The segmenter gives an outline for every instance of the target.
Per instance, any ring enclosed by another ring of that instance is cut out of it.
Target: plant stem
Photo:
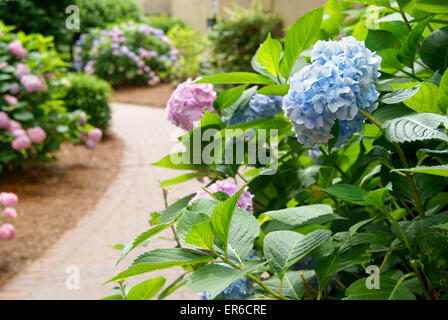
[[[302,281],[307,295],[310,300],[313,300],[313,297],[310,291],[307,283],[302,272],[300,272],[300,276]]]
[[[173,233],[178,248],[181,248],[182,246],[179,239],[175,229],[174,226],[171,226],[171,229]],[[168,202],[167,198],[168,194],[168,189],[164,188],[163,189],[163,194],[165,209],[168,207]]]
[[[427,300],[431,300],[431,296],[430,296],[424,280],[419,269],[414,260],[411,260],[409,261],[415,273],[416,274],[421,287],[422,287],[425,297]]]
[[[412,193],[419,215],[422,219],[426,217],[423,212],[423,208],[418,193],[416,185],[410,172],[406,172],[406,177]],[[392,143],[399,157],[402,164],[405,169],[410,169],[404,153],[398,143]],[[381,123],[377,120],[369,113],[363,110],[359,109],[358,112],[363,116],[370,120],[374,124],[384,133],[385,131]]]
[[[347,175],[337,164],[333,162],[330,156],[321,145],[320,149],[321,151],[325,156],[333,167],[334,168],[340,173],[346,182],[348,182],[350,179]]]

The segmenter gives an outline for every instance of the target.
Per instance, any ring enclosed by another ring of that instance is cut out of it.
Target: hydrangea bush
[[[19,200],[16,194],[12,193],[2,192],[0,194],[0,240],[5,241],[14,239],[16,232],[15,225],[14,227],[13,222],[17,219],[18,215],[15,208]]]
[[[183,275],[159,293],[159,299],[165,298],[177,288],[185,285],[201,299],[353,300],[362,299],[407,300],[448,300],[448,114],[448,41],[448,23],[445,6],[427,0],[399,2],[360,0],[356,10],[331,0],[328,4],[304,14],[290,27],[282,43],[268,35],[250,62],[254,72],[237,72],[213,75],[196,81],[194,85],[232,84],[237,85],[219,94],[213,102],[214,112],[204,112],[199,122],[196,117],[183,125],[191,131],[180,139],[186,147],[184,151],[164,157],[153,166],[192,171],[161,183],[167,205],[166,209],[151,213],[151,227],[123,249],[120,261],[132,250],[160,232],[172,228],[174,235],[175,248],[151,250],[134,260],[131,266],[109,280],[122,284],[129,277],[176,266],[185,268]],[[190,160],[195,147],[204,152],[217,143],[239,138],[260,140],[262,130],[276,130],[278,136],[264,141],[278,161],[274,170],[261,162],[251,163],[249,150],[245,150],[243,163],[213,161],[177,162],[172,159]],[[169,203],[167,194],[169,186],[198,178],[206,183],[203,189]],[[148,298],[144,282],[116,295],[114,299]],[[195,132],[211,128],[217,131],[212,138],[192,147]],[[176,104],[184,115],[196,109],[198,104]],[[221,187],[233,181],[232,188]],[[250,201],[253,206],[241,205]],[[378,277],[371,277],[372,270]]]
[[[92,29],[87,33],[82,35],[76,43],[74,66],[77,71],[83,71],[89,74],[94,74],[114,85],[134,83],[142,83],[154,85],[167,77],[167,71],[177,59],[177,51],[163,31],[142,23],[124,22],[104,29]]]
[[[14,28],[0,24],[0,170],[5,166],[14,166],[19,165],[26,159],[41,161],[51,160],[50,153],[58,149],[61,142],[79,142],[81,134],[95,128],[85,122],[81,123],[80,111],[67,112],[62,99],[69,84],[63,77],[62,68],[66,66],[54,49],[50,38],[38,34],[26,35],[21,32],[16,34],[11,32]]]

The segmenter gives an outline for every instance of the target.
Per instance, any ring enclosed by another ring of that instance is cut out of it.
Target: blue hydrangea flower
[[[250,121],[263,118],[268,118],[273,117],[282,111],[282,96],[269,96],[256,93],[252,97],[248,105],[244,108],[238,111],[233,117],[230,124],[233,125]]]
[[[378,80],[381,57],[373,53],[365,47],[364,43],[352,37],[347,37],[337,41],[319,41],[315,44],[311,53],[312,64],[305,67],[293,76],[290,81],[290,89],[288,93],[283,99],[283,107],[285,114],[290,120],[298,135],[299,142],[308,146],[313,147],[325,144],[333,137],[331,131],[336,121],[339,121],[339,135],[338,144],[341,144],[355,133],[361,130],[364,122],[363,117],[358,114],[359,108],[365,110],[377,100],[379,95],[375,88],[374,82]]]

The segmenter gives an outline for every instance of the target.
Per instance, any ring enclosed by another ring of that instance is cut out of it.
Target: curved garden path
[[[115,263],[121,253],[110,246],[119,243],[127,244],[136,236],[148,228],[149,212],[164,208],[162,194],[157,182],[181,174],[172,170],[152,167],[148,164],[155,161],[168,154],[173,144],[169,139],[175,128],[167,122],[164,109],[112,103],[114,113],[112,129],[125,143],[124,155],[118,177],[98,202],[93,210],[80,219],[76,227],[68,231],[48,250],[38,259],[29,265],[18,275],[6,284],[0,291],[0,299],[98,299],[114,294],[112,288],[115,284],[101,285],[114,275],[129,266],[135,256],[147,250],[156,248],[173,247],[173,242],[164,240],[153,241],[145,248],[138,248],[117,267]],[[167,284],[176,279],[182,272],[181,268],[156,271],[143,276],[132,278],[129,283],[157,276],[166,276]],[[173,200],[199,188],[199,182],[193,181],[182,185],[169,194],[169,199]],[[184,286],[168,298],[175,299],[196,299],[196,295],[190,293]],[[79,289],[76,288],[76,282],[71,282],[79,269]],[[166,231],[162,236],[171,237],[170,231]]]

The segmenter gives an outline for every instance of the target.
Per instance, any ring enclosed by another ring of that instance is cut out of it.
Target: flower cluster
[[[194,80],[188,79],[188,80],[178,85],[176,89],[171,96],[167,104],[166,108],[168,120],[175,125],[188,131],[192,129],[197,122],[202,118],[206,110],[214,113],[213,103],[217,95],[212,84],[194,84],[198,79]]]
[[[95,74],[105,79],[114,84],[119,84],[125,82],[145,82],[150,85],[154,85],[160,82],[161,76],[159,73],[164,71],[177,60],[177,51],[166,36],[162,30],[157,29],[145,24],[141,24],[126,22],[107,29],[93,29],[87,34],[82,34],[76,45],[76,51],[77,55],[74,61],[74,66],[78,71],[82,70],[90,74]]]
[[[96,128],[94,129],[84,133],[81,135],[81,139],[85,144],[88,149],[95,149],[98,143],[101,141],[102,137],[102,132],[100,129]],[[80,121],[83,121],[83,118],[81,118]]]
[[[29,148],[33,143],[38,144],[42,143],[46,139],[47,135],[45,131],[40,127],[38,126],[26,129],[26,130],[23,129],[21,123],[14,120],[11,120],[7,113],[0,111],[0,129],[6,130],[10,132],[14,138],[11,143],[11,147],[15,150],[24,150]],[[8,99],[4,97],[6,101]]]
[[[282,112],[282,96],[269,96],[256,93],[251,98],[248,106],[238,111],[235,116],[231,120],[231,125],[251,121],[258,119],[275,117],[278,113]]]
[[[201,197],[209,199],[214,199],[209,193],[214,194],[218,192],[222,192],[230,196],[234,195],[239,191],[241,187],[234,183],[230,178],[226,180],[219,180],[205,189],[209,192],[201,190],[191,199],[189,204],[191,204],[196,200]],[[242,193],[237,204],[238,207],[245,210],[249,212],[253,212],[253,202],[252,200],[254,196],[248,191],[247,186]]]
[[[358,113],[359,109],[372,111],[376,106],[372,106],[379,96],[374,83],[378,78],[381,58],[365,47],[364,43],[352,37],[347,37],[337,41],[319,41],[315,44],[311,53],[312,64],[303,68],[291,78],[289,93],[283,98],[283,107],[288,118],[297,132],[299,142],[308,146],[315,146],[325,144],[333,137],[331,132],[335,122],[339,120],[339,133],[338,144],[342,143],[362,128],[364,120]]]
[[[3,221],[4,223],[0,225],[0,240],[11,240],[15,237],[16,231],[14,226],[11,222],[17,219],[17,212],[15,208],[18,202],[18,198],[16,194],[3,192],[0,195],[0,221]]]
[[[9,43],[9,48],[11,52],[17,59],[21,59],[25,57],[28,53],[26,49],[23,47],[22,43],[18,40],[14,40]]]

